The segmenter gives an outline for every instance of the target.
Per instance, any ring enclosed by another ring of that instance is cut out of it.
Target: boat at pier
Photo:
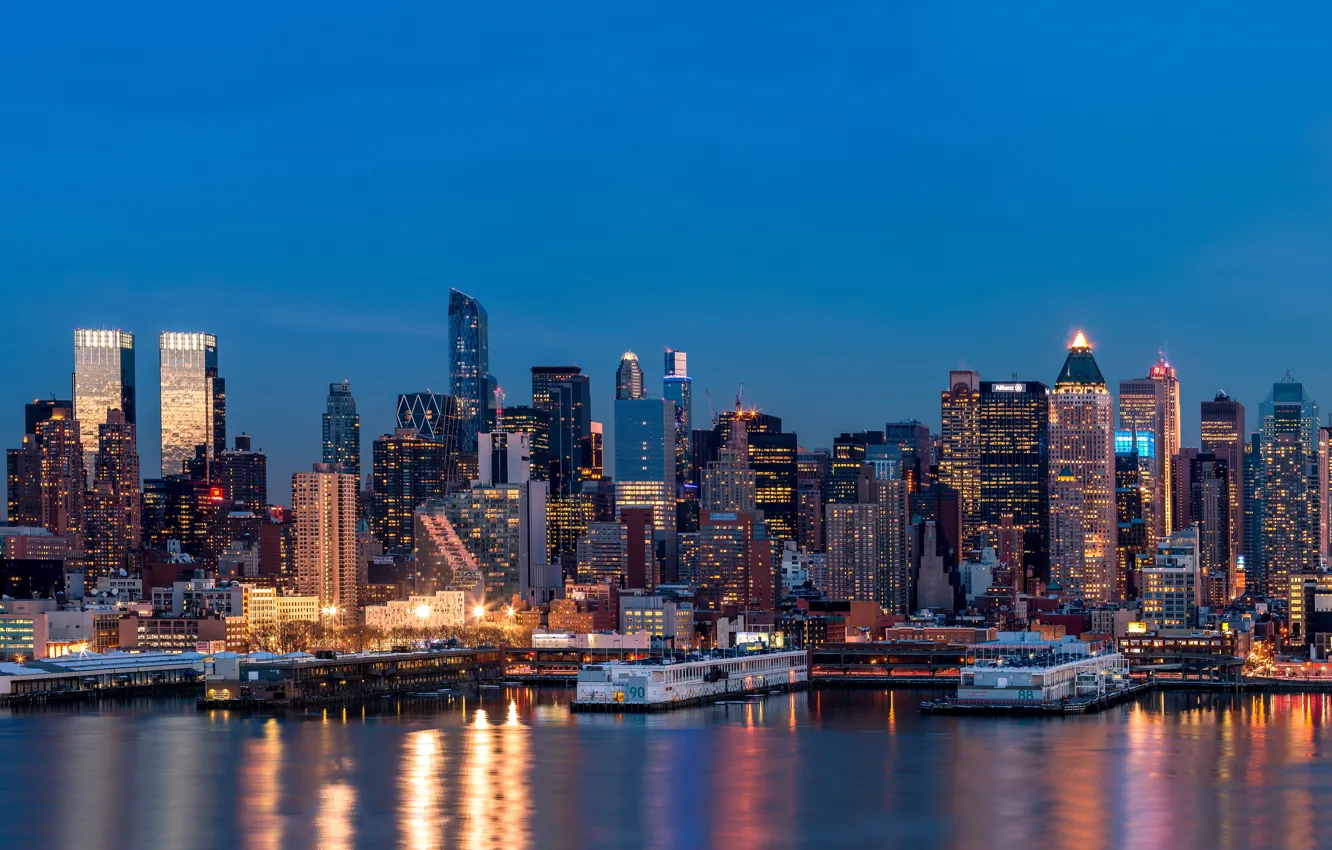
[[[573,711],[641,712],[663,710],[779,690],[798,690],[808,686],[808,654],[803,650],[723,652],[605,662],[585,665],[578,673],[576,697],[571,706]]]

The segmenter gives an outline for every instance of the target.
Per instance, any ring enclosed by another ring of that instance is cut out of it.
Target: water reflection
[[[1155,694],[1102,715],[1046,721],[920,716],[920,692],[855,691],[776,695],[757,703],[646,716],[571,715],[566,692],[517,689],[476,699],[397,704],[274,719],[164,711],[0,714],[0,823],[6,824],[6,846],[320,848],[566,848],[851,847],[956,848],[1024,846],[1086,850],[1116,847],[1227,850],[1332,846],[1332,766],[1327,759],[1332,703],[1326,696]]]

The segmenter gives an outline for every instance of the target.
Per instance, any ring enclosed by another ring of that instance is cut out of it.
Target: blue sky
[[[531,364],[576,362],[592,374],[595,418],[610,425],[614,367],[625,348],[639,352],[653,389],[665,346],[687,350],[704,419],[703,386],[722,404],[744,383],[746,399],[784,418],[807,446],[828,445],[834,434],[911,416],[938,426],[938,393],[952,367],[1052,382],[1074,329],[1085,327],[1109,380],[1140,376],[1165,346],[1183,381],[1185,443],[1196,442],[1198,402],[1222,386],[1251,410],[1287,367],[1320,399],[1332,391],[1323,333],[1332,304],[1332,65],[1324,60],[1330,10],[1188,3],[1089,9],[1076,4],[926,3],[584,4],[242,4],[218,10],[172,4],[10,8],[0,29],[0,259],[7,333],[0,335],[0,431],[5,446],[19,444],[23,400],[68,391],[73,327],[123,327],[139,335],[141,452],[147,474],[157,470],[156,334],[161,329],[214,331],[229,392],[229,431],[248,431],[270,456],[270,490],[281,501],[289,474],[319,459],[319,417],[329,381],[352,380],[367,440],[389,429],[397,392],[447,388],[446,294],[453,285],[479,298],[490,312],[492,369],[516,404],[527,400]]]

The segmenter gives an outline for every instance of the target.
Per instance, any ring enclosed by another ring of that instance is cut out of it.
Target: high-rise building
[[[629,551],[628,530],[622,522],[593,522],[579,539],[577,545],[577,581],[581,584],[598,584],[609,582],[618,587],[625,587]]]
[[[485,309],[473,298],[452,288],[449,303],[450,361],[450,390],[457,404],[459,418],[458,451],[469,454],[475,452],[477,435],[486,428],[486,412],[490,401],[491,379],[489,373],[488,346],[488,319]]]
[[[754,471],[756,488],[756,508],[763,516],[769,539],[774,541],[797,540],[799,499],[798,490],[798,439],[796,433],[776,433],[757,433],[748,435],[748,455],[750,468]],[[781,543],[774,543],[775,547],[780,548]]]
[[[716,512],[702,511],[700,519],[700,529],[696,538],[699,581],[698,597],[701,609],[717,612],[734,605],[741,610],[771,610],[774,604],[774,571],[771,543],[766,537],[764,526],[754,512]]]
[[[650,507],[653,511],[654,532],[663,539],[666,565],[664,579],[674,581],[676,564],[676,542],[674,404],[666,399],[616,399],[615,404],[615,488],[617,511],[631,506]]]
[[[1154,471],[1155,433],[1151,431],[1140,432],[1121,430],[1116,433],[1115,478],[1115,496],[1117,520],[1116,551],[1116,598],[1123,600],[1140,598],[1136,569],[1139,557],[1148,556],[1154,551],[1156,536],[1151,512],[1156,493],[1153,477]]]
[[[164,332],[159,335],[161,433],[161,470],[163,476],[183,473],[187,462],[195,457],[197,447],[203,446],[209,464],[226,446],[225,383],[218,373],[218,341],[212,333]]]
[[[373,477],[373,499],[371,509],[371,529],[386,551],[411,551],[413,544],[413,516],[416,508],[428,501],[442,499],[449,493],[448,481],[449,453],[445,443],[423,438],[415,428],[401,428],[391,435],[382,436],[374,442],[372,455]]]
[[[940,482],[958,491],[962,517],[962,534],[967,547],[974,545],[974,539],[981,526],[979,505],[980,491],[978,416],[980,392],[980,374],[975,371],[951,371],[949,375],[949,388],[941,393],[941,436],[938,472]]]
[[[108,410],[122,410],[125,422],[132,426],[136,423],[135,352],[133,334],[119,330],[76,329],[74,333],[75,368],[73,378],[73,402],[75,418],[80,424],[81,433],[88,437],[84,450],[84,471],[91,476],[95,465],[96,448],[91,442],[99,427],[106,421]]]
[[[583,492],[565,496],[550,496],[547,507],[547,559],[549,563],[562,565],[565,577],[576,579],[576,549],[579,538],[585,534],[590,524],[596,521],[614,521],[614,515],[597,517],[593,496]]]
[[[1196,529],[1186,529],[1174,533],[1158,541],[1154,562],[1142,570],[1143,595],[1143,617],[1149,629],[1187,629],[1195,626],[1199,601],[1199,555]]]
[[[345,626],[354,624],[358,617],[358,566],[356,539],[357,480],[355,476],[337,471],[333,465],[316,464],[311,472],[292,474],[292,505],[296,518],[295,541],[295,566],[297,590],[302,595],[317,596],[324,622]]]
[[[1114,597],[1117,523],[1115,505],[1114,454],[1114,404],[1085,336],[1080,331],[1074,341],[1050,397],[1051,547],[1051,572],[1066,590],[1073,589],[1088,601],[1107,602]]]
[[[876,504],[854,503],[831,503],[826,506],[825,530],[826,560],[826,585],[823,589],[829,599],[874,601],[879,602],[888,598],[887,577],[883,574],[880,561],[879,520],[880,506]]]
[[[928,486],[930,473],[932,452],[932,441],[928,426],[916,420],[902,420],[897,422],[886,423],[884,433],[886,446],[896,446],[900,467],[899,477],[907,483],[912,493]]]
[[[647,397],[644,385],[643,372],[635,353],[627,350],[622,357],[617,370],[616,393],[616,399],[642,399]]]
[[[1288,596],[1291,576],[1319,566],[1319,527],[1320,521],[1318,451],[1320,422],[1318,406],[1288,372],[1259,407],[1261,423],[1261,480],[1262,524],[1261,557],[1267,592]]]
[[[913,509],[912,500],[925,494],[910,494],[910,483],[893,474],[893,469],[879,464],[867,463],[863,468],[858,484],[858,504],[877,506],[876,525],[873,536],[877,550],[878,575],[876,581],[880,595],[873,600],[894,614],[905,615],[911,613],[913,596],[911,538],[912,515],[918,512]],[[932,517],[945,514],[942,504],[930,505],[927,497],[916,506]],[[959,525],[955,498],[951,503],[951,527],[956,537]]]
[[[1181,448],[1181,422],[1180,389],[1176,371],[1163,355],[1149,370],[1147,378],[1160,384],[1162,388],[1162,411],[1161,426],[1157,439],[1158,458],[1165,466],[1158,471],[1161,480],[1167,482],[1173,481],[1175,459]],[[1172,494],[1167,490],[1163,507],[1165,527],[1173,532],[1185,527],[1175,520],[1175,508]]]
[[[484,585],[480,569],[447,517],[448,510],[443,502],[433,501],[416,508],[414,523],[414,558],[416,570],[415,590],[419,594],[430,594],[438,591],[459,590],[469,594],[468,607],[484,602]]]
[[[757,488],[755,472],[750,468],[748,441],[744,420],[737,417],[731,421],[729,434],[725,446],[720,451],[718,460],[709,463],[704,473],[703,487],[701,493],[701,511],[735,511],[752,512],[756,510]]]
[[[550,480],[550,418],[546,411],[530,406],[506,406],[492,417],[491,432],[526,433],[530,435],[530,459],[531,477],[535,480]]]
[[[7,517],[9,526],[32,527],[42,527],[41,475],[41,454],[35,433],[25,433],[21,448],[8,449],[6,454],[7,466]]]
[[[1227,461],[1209,453],[1198,453],[1190,460],[1190,516],[1197,533],[1199,557],[1199,598],[1201,603],[1212,606],[1224,606],[1230,599],[1230,589],[1233,584],[1233,563],[1230,545],[1231,524],[1229,516],[1230,499],[1228,490],[1231,478],[1227,466]]]
[[[1166,399],[1165,382],[1146,377],[1134,379],[1121,380],[1119,384],[1119,431],[1131,435],[1151,434],[1153,450],[1150,456],[1140,451],[1138,460],[1139,466],[1151,464],[1145,472],[1153,487],[1150,504],[1144,507],[1143,515],[1151,521],[1150,533],[1152,543],[1169,532],[1165,508],[1171,482],[1169,475],[1170,466],[1161,458],[1164,442]],[[1130,443],[1135,440],[1142,442],[1140,437],[1130,437]]]
[[[25,434],[23,448],[9,451],[8,460],[10,506],[9,523],[42,527],[53,534],[67,539],[73,552],[82,553],[83,499],[87,484],[80,430],[70,402],[56,404],[35,402],[27,407],[28,419],[32,420],[34,432]]]
[[[1213,455],[1226,463],[1229,476],[1228,489],[1229,498],[1230,550],[1233,558],[1245,552],[1243,512],[1245,429],[1245,413],[1243,405],[1229,397],[1224,391],[1219,391],[1213,400],[1201,402],[1201,451]]]
[[[1244,540],[1243,564],[1237,558],[1236,583],[1242,578],[1246,590],[1260,596],[1268,591],[1267,573],[1263,558],[1263,473],[1262,432],[1251,433],[1244,447],[1243,498]]]
[[[360,478],[360,422],[349,381],[345,380],[340,383],[330,383],[325,412],[322,417],[322,463],[338,466],[342,472]]]
[[[225,499],[240,503],[257,516],[264,513],[269,503],[267,497],[267,458],[262,452],[253,450],[249,434],[235,435],[233,449],[223,451],[217,456],[215,482],[222,488]],[[354,474],[349,471],[338,467],[348,474]]]
[[[603,429],[602,422],[590,422],[590,431],[580,441],[578,452],[579,462],[577,473],[577,480],[583,483],[600,480],[604,477],[604,452]]]
[[[882,432],[844,433],[835,438],[830,461],[829,476],[825,479],[823,496],[825,504],[838,504],[855,503],[857,496],[857,489],[862,467],[866,460],[868,446],[884,446],[887,440]]]
[[[977,414],[979,449],[981,527],[991,539],[1006,536],[1013,538],[1012,557],[1022,562],[1003,565],[1016,572],[1019,591],[1027,588],[1027,579],[1049,580],[1049,562],[1050,457],[1049,448],[1050,401],[1048,388],[1043,383],[1015,380],[999,382],[981,382]],[[1000,546],[1001,561],[1011,547]]]
[[[1170,484],[1171,504],[1173,512],[1173,520],[1178,530],[1190,527],[1197,521],[1191,511],[1191,502],[1193,462],[1200,454],[1198,448],[1182,447],[1177,453],[1170,467],[1172,478]]]
[[[692,380],[687,373],[687,360],[685,352],[667,349],[665,355],[665,370],[663,378],[663,397],[674,405],[676,472],[677,526],[682,533],[696,531],[698,522],[698,490],[691,486],[694,480],[693,470],[692,431]]]
[[[483,484],[478,481],[468,489],[452,494],[445,502],[446,515],[475,561],[484,578],[487,601],[506,601],[522,593],[522,583],[534,553],[544,562],[545,541],[544,532],[544,502],[541,506],[543,523],[539,551],[535,553],[531,550],[533,528],[525,513],[530,506],[524,486],[515,484]]]
[[[110,410],[98,430],[98,449],[95,455],[95,481],[93,490],[87,496],[84,525],[86,536],[85,547],[95,575],[111,575],[113,571],[129,567],[128,554],[139,546],[142,535],[139,458],[136,450],[135,427],[120,410]]]
[[[591,400],[589,379],[578,367],[548,366],[533,366],[532,371],[532,406],[545,412],[549,418],[549,445],[551,494],[563,497],[577,492],[578,470],[582,464],[581,451],[582,441],[591,431]]]

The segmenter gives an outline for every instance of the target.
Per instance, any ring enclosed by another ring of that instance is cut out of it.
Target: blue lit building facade
[[[488,321],[485,309],[473,298],[455,290],[450,291],[449,311],[450,379],[451,392],[457,401],[460,420],[458,439],[458,451],[470,453],[477,451],[477,435],[486,429],[486,416],[492,388],[488,359]]]
[[[692,380],[687,373],[686,352],[668,349],[665,354],[665,370],[663,380],[663,397],[674,406],[674,442],[676,461],[677,527],[682,532],[696,531],[698,524],[698,489],[693,485],[692,414]]]
[[[360,451],[359,416],[349,382],[344,379],[343,383],[330,383],[325,412],[322,418],[322,462],[338,467],[341,472],[354,475],[360,480]]]

